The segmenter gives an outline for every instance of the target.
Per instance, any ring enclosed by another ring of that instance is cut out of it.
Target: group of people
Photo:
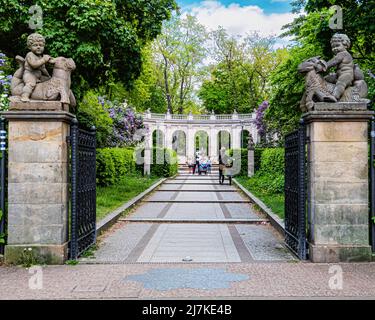
[[[194,174],[197,172],[200,176],[203,173],[207,174],[211,174],[212,164],[210,157],[206,156],[202,154],[198,151],[195,155],[194,159],[188,158],[187,163],[188,167],[191,169],[191,173]]]
[[[206,156],[202,153],[198,151],[193,159],[188,157],[187,164],[193,175],[197,172],[200,176],[203,173],[207,174],[211,174],[212,162],[209,156]],[[227,168],[231,168],[232,160],[226,153],[225,147],[221,147],[219,155],[219,183],[223,185],[226,174],[228,177],[230,185],[231,183],[231,175]]]

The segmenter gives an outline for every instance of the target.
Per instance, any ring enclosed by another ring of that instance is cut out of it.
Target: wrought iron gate
[[[75,118],[71,126],[71,134],[70,138],[71,148],[71,208],[70,253],[69,252],[70,259],[75,259],[96,242],[96,141],[95,128],[92,128],[91,132],[86,131],[78,128],[78,122]]]
[[[1,117],[0,120],[0,154],[1,158],[0,163],[0,218],[0,255],[3,255],[6,242],[6,194],[7,190],[6,185],[6,172],[7,174],[6,165],[7,164],[6,157],[6,141],[7,135],[5,119]]]
[[[370,217],[369,221],[370,225],[370,240],[372,248],[372,251],[375,252],[375,119],[373,118],[371,122],[370,137],[370,161],[369,165],[370,171],[370,213],[369,217]]]
[[[305,126],[301,120],[299,129],[289,134],[285,138],[285,224],[285,243],[299,258],[303,260],[307,259],[306,223],[306,152],[305,148],[306,144],[306,131]]]

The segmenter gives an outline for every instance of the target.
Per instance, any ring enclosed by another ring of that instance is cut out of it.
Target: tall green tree
[[[203,61],[206,55],[205,43],[207,39],[207,34],[204,26],[199,23],[195,17],[188,15],[182,17],[176,14],[172,19],[164,24],[163,32],[158,37],[153,44],[154,60],[159,71],[158,77],[164,93],[168,109],[172,112],[182,113],[189,109],[194,100],[195,87],[200,80],[203,68]]]
[[[240,112],[251,112],[264,100],[268,99],[270,90],[269,83],[269,78],[271,73],[280,63],[285,54],[284,50],[273,50],[275,39],[272,37],[263,37],[255,32],[250,34],[244,38],[231,36],[222,27],[212,33],[213,45],[212,52],[215,62],[210,68],[210,78],[204,81],[200,91],[199,96],[203,102],[203,106],[208,110],[213,110],[217,113],[231,113],[235,109]]]
[[[89,87],[97,87],[106,83],[120,81],[126,86],[130,86],[139,75],[141,70],[141,50],[144,45],[155,38],[161,31],[163,21],[169,18],[176,5],[175,0],[21,0],[0,0],[0,50],[10,57],[27,54],[26,41],[27,35],[34,31],[29,29],[29,23],[31,16],[28,9],[33,5],[39,5],[43,11],[43,27],[37,31],[46,36],[46,53],[55,56],[65,56],[73,58],[78,68],[73,74],[73,89],[78,97],[81,92]]]

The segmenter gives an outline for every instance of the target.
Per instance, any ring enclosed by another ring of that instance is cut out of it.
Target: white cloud
[[[252,31],[257,31],[264,35],[280,35],[282,26],[292,21],[297,15],[290,13],[276,13],[266,14],[263,9],[257,6],[250,5],[248,6],[240,6],[239,4],[233,3],[228,6],[224,5],[218,1],[214,0],[207,0],[190,9],[190,14],[195,15],[200,23],[206,26],[210,30],[214,30],[221,26],[225,28],[231,35],[244,35]]]

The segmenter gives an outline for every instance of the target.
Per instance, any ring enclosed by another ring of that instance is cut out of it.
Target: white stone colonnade
[[[256,127],[254,123],[255,117],[255,113],[249,114],[238,114],[235,112],[229,115],[217,115],[213,114],[207,115],[193,115],[169,114],[156,114],[148,111],[143,115],[144,123],[149,129],[146,139],[146,147],[152,147],[153,143],[153,135],[155,131],[159,131],[159,136],[163,147],[173,149],[173,137],[178,132],[182,132],[185,140],[184,147],[185,151],[178,155],[178,160],[179,164],[184,164],[188,158],[193,158],[196,150],[196,136],[203,132],[208,136],[208,153],[213,163],[218,163],[219,141],[219,133],[226,132],[230,134],[230,147],[236,149],[243,147],[241,144],[241,139],[243,132],[248,131],[252,136],[255,143],[259,142],[259,139]]]

